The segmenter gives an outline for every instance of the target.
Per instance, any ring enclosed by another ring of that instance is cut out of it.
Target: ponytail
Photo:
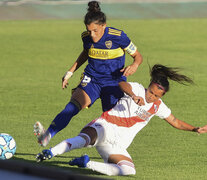
[[[89,25],[93,22],[97,24],[105,24],[106,22],[106,17],[104,13],[102,12],[98,1],[90,1],[88,4],[87,15],[86,13],[84,21],[85,25]]]
[[[152,69],[150,68],[151,83],[149,84],[155,83],[159,85],[163,88],[165,92],[169,91],[169,83],[168,79],[178,82],[178,83],[186,85],[186,83],[194,84],[193,80],[186,76],[178,73],[178,72],[180,69],[181,68],[177,68],[167,67],[160,64],[155,64],[152,68]]]

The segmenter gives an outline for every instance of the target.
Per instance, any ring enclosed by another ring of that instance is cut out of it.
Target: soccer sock
[[[120,161],[118,164],[108,163],[104,163],[100,162],[90,161],[87,163],[87,168],[94,170],[92,171],[97,171],[97,172],[111,176],[114,175],[114,176],[121,175],[132,175],[136,174],[136,171],[134,167],[134,164],[131,162],[123,160],[124,161]]]
[[[49,127],[48,130],[50,133],[52,138],[56,133],[57,133],[67,126],[73,116],[75,116],[79,111],[79,107],[73,103],[71,102],[69,102],[66,106],[64,110],[57,115]]]
[[[82,147],[86,146],[87,141],[82,137],[80,136],[76,136],[76,137],[68,139],[67,139],[63,141],[57,145],[55,147],[51,148],[51,150],[54,156],[62,154],[66,152],[68,152],[74,149],[84,148]]]

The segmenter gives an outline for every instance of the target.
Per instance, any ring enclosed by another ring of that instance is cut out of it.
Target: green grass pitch
[[[69,87],[63,91],[61,88],[61,79],[64,74],[77,58],[82,49],[82,44],[80,35],[85,28],[82,21],[62,20],[44,20],[40,21],[0,21],[0,132],[10,133],[16,141],[17,145],[17,151],[14,158],[35,163],[35,155],[44,149],[37,144],[35,136],[33,134],[33,125],[36,121],[40,121],[46,128],[53,119],[64,107],[70,98],[71,90],[78,84],[80,76],[85,66],[81,67],[74,75],[69,82]],[[207,74],[206,70],[207,64],[207,19],[172,19],[170,20],[112,20],[108,21],[108,26],[112,26],[124,30],[137,46],[144,58],[143,63],[135,74],[129,77],[127,81],[137,81],[147,87],[149,80],[148,64],[152,65],[158,63],[170,66],[183,68],[182,73],[192,77],[196,85],[184,86],[172,82],[170,92],[163,97],[164,102],[171,108],[173,114],[178,118],[196,126],[202,126],[207,124],[206,117],[206,111],[207,103],[206,94]],[[168,179],[172,180],[179,179],[206,179],[207,147],[207,134],[199,135],[195,133],[180,131],[173,128],[164,121],[158,118],[153,118],[149,124],[136,137],[128,150],[132,157],[135,164],[137,173],[135,176],[123,177],[112,177],[116,179]],[[101,105],[99,100],[88,110],[84,110],[74,117],[68,126],[53,138],[48,148],[55,145],[65,139],[75,136],[85,124],[101,115]],[[64,168],[75,173],[101,177],[108,177],[88,170],[69,167],[67,164],[69,160],[76,156],[86,153],[90,156],[92,160],[102,161],[94,148],[87,148],[70,152],[42,164],[49,166],[54,166],[60,168]],[[127,55],[126,64],[130,64],[133,60]]]

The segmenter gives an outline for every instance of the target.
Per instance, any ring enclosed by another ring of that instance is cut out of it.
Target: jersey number
[[[82,83],[89,83],[91,80],[91,78],[85,75],[83,81],[82,79]]]

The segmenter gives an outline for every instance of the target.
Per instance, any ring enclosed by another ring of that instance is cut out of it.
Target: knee
[[[78,100],[71,98],[70,104],[71,102],[77,109],[78,107],[79,112],[82,108],[82,105],[81,104]]]
[[[75,115],[81,110],[79,106],[73,102],[69,102],[65,107],[61,113],[66,115],[69,116],[67,115],[71,116],[69,115]]]
[[[95,129],[92,127],[86,127],[82,129],[79,135],[80,136],[82,136],[85,140],[88,139],[88,145],[94,145],[97,139],[97,135],[98,137],[97,133],[96,129]]]

